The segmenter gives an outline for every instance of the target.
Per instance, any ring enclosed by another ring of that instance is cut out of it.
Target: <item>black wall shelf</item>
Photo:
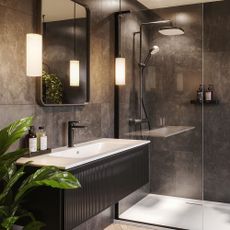
[[[205,105],[216,105],[220,104],[219,101],[219,100],[205,101],[191,100],[190,102],[191,104],[200,105],[204,104]]]

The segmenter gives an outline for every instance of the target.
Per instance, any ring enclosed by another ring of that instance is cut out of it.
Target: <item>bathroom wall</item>
[[[112,13],[118,9],[117,1],[112,2],[108,0],[88,1],[82,1],[88,3],[91,11],[91,48],[90,79],[91,83],[90,90],[91,96],[89,105],[81,107],[44,108],[37,105],[35,95],[35,78],[27,78],[25,72],[25,39],[26,33],[33,32],[33,1],[29,0],[15,1],[17,0],[0,0],[0,13],[1,17],[0,24],[0,61],[1,65],[0,78],[1,82],[0,87],[0,128],[17,119],[27,116],[34,116],[34,122],[36,126],[45,125],[48,134],[49,144],[50,147],[56,147],[65,145],[67,140],[66,127],[66,122],[70,120],[80,120],[82,124],[87,125],[87,129],[76,130],[76,142],[99,137],[113,137],[113,91],[114,73],[113,69],[114,63],[113,59],[114,51],[114,46],[113,42],[114,34]]]

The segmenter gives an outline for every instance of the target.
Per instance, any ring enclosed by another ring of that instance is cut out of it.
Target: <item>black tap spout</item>
[[[79,126],[80,122],[78,121],[69,121],[68,124],[68,147],[73,147],[74,145],[73,141],[74,133],[74,129],[79,128],[85,128],[88,126],[80,125]]]

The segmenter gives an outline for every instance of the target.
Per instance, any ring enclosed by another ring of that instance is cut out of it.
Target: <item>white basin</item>
[[[70,158],[87,158],[96,156],[107,153],[108,152],[112,152],[129,146],[130,145],[130,141],[127,141],[129,142],[123,140],[122,142],[118,141],[113,141],[104,139],[94,143],[83,144],[82,146],[78,146],[68,149],[64,151],[52,152],[54,153],[49,154],[49,156],[59,157]]]
[[[62,169],[70,169],[87,163],[123,152],[130,149],[148,144],[151,141],[135,140],[116,139],[108,138],[100,139],[88,142],[83,143],[75,146],[76,147],[70,148],[65,147],[54,149],[51,153],[29,158],[24,158],[26,157],[21,158],[16,162],[19,164],[24,164],[29,161],[31,161],[30,165],[37,166],[48,166],[52,165]]]

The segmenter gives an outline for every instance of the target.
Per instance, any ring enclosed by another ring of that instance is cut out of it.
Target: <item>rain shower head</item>
[[[163,35],[170,36],[174,36],[183,35],[185,33],[183,29],[179,27],[171,26],[166,26],[168,27],[163,27],[159,29],[159,33],[161,33]]]

